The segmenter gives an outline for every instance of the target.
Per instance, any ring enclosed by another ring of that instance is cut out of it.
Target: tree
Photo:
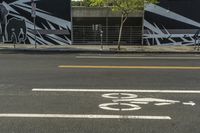
[[[151,3],[156,3],[159,1],[157,0],[90,0],[92,6],[100,6],[98,7],[105,6],[109,6],[113,9],[111,10],[115,12],[120,12],[121,14],[121,21],[119,33],[118,42],[118,50],[120,50],[120,47],[122,32],[124,24],[125,23],[127,19],[129,14],[132,13],[133,13],[139,10],[143,10],[144,12],[144,8],[146,4]]]

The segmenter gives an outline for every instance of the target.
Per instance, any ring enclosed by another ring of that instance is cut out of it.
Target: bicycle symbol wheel
[[[131,99],[133,99],[139,97],[135,94],[125,93],[110,93],[106,94],[103,94],[102,97],[110,99],[112,99],[113,102],[111,103],[104,103],[99,105],[99,108],[106,110],[115,111],[129,111],[140,110],[141,108],[140,106],[132,103],[124,103],[123,100],[126,100],[124,101]]]
[[[103,94],[102,97],[112,99],[131,99],[139,97],[135,94],[125,93],[110,93],[108,94]]]
[[[130,111],[139,110],[142,108],[139,106],[134,104],[124,103],[102,103],[104,104],[100,104],[99,107],[100,108],[105,110],[116,111]]]

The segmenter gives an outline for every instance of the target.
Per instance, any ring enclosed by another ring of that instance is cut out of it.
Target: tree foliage
[[[159,1],[157,0],[88,0],[86,1],[90,1],[90,5],[92,6],[96,6],[100,7],[105,6],[111,6],[114,12],[115,11],[116,11],[124,13],[131,13],[136,11],[137,10],[143,10],[145,5],[149,3],[156,3]]]
[[[79,6],[90,7],[92,3],[91,0],[85,0],[83,1],[72,1],[72,6]]]

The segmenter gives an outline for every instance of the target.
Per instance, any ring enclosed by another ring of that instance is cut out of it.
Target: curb
[[[64,54],[81,53],[98,54],[200,54],[200,52],[195,51],[193,52],[187,52],[171,51],[127,51],[103,50],[96,50],[80,49],[30,49],[8,48],[1,48],[0,50],[0,54]]]

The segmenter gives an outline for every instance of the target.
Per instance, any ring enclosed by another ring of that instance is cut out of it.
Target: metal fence
[[[101,43],[100,30],[95,30],[93,26],[73,26],[73,43],[76,44],[99,44]],[[123,29],[121,41],[122,45],[123,44],[140,45],[142,42],[142,27],[140,26],[124,26]],[[103,32],[103,39],[102,37],[103,44],[116,44],[118,40],[120,26],[102,26],[101,28]]]

